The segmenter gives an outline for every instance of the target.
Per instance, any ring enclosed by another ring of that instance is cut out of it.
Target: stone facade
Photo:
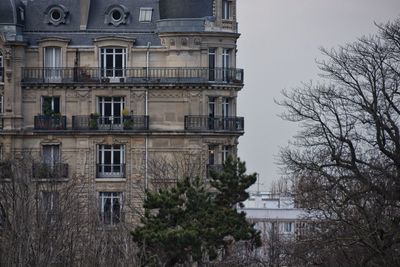
[[[237,37],[236,0],[186,0],[184,5],[172,0],[129,1],[125,0],[35,1],[4,0],[0,8],[0,65],[1,121],[0,142],[2,156],[16,158],[20,153],[29,152],[41,164],[51,169],[60,164],[66,168],[62,181],[67,183],[74,179],[85,180],[87,198],[99,200],[104,192],[121,194],[125,207],[131,202],[140,206],[139,196],[143,196],[143,189],[150,186],[154,177],[150,176],[149,161],[154,161],[163,156],[176,159],[183,154],[196,154],[204,167],[201,175],[206,176],[207,165],[220,165],[228,154],[236,155],[238,139],[243,133],[243,118],[237,116],[237,96],[243,85],[243,71],[236,68]],[[10,12],[14,16],[3,16],[1,12]]]

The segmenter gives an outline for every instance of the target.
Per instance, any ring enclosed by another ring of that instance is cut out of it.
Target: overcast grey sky
[[[247,164],[248,171],[260,173],[260,189],[267,190],[272,180],[277,179],[280,175],[277,163],[277,157],[280,147],[286,146],[289,140],[296,132],[296,127],[290,123],[280,119],[277,115],[283,110],[274,103],[274,99],[282,99],[280,93],[282,89],[289,89],[300,85],[302,81],[318,80],[318,70],[315,63],[316,58],[321,58],[319,47],[331,48],[353,41],[364,35],[369,35],[376,32],[375,22],[380,23],[395,19],[400,16],[400,0],[237,0],[238,4],[237,11],[239,30],[242,35],[238,43],[238,60],[237,67],[245,69],[245,86],[239,95],[238,116],[245,116],[245,135],[239,139],[239,155]]]

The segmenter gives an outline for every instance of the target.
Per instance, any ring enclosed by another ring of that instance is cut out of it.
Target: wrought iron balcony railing
[[[39,115],[34,117],[34,129],[37,130],[66,130],[66,116],[52,115],[54,116],[43,115]]]
[[[33,178],[38,179],[52,179],[56,180],[59,179],[68,178],[68,164],[64,163],[34,163],[33,166]]]
[[[221,131],[240,132],[244,131],[244,117],[221,117],[199,116],[195,116],[191,115],[189,116],[185,116],[184,127],[185,125],[185,130],[192,131]]]
[[[96,178],[125,178],[125,164],[96,164]]]
[[[117,116],[108,116],[104,117],[93,114],[92,115],[88,115],[72,116],[72,128],[75,130],[128,130],[148,130],[149,122],[149,117],[144,115]]]
[[[36,84],[51,83],[216,83],[239,84],[243,84],[244,74],[242,69],[230,68],[219,68],[211,69],[207,68],[185,67],[153,67],[149,68],[143,67],[116,69],[109,69],[85,67],[77,67],[73,68],[22,68],[22,83]]]

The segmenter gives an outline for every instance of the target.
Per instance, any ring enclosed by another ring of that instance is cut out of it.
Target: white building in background
[[[255,228],[261,232],[261,237],[263,245],[257,252],[258,256],[263,257],[268,257],[271,261],[279,260],[286,250],[285,247],[288,241],[292,240],[306,234],[308,222],[310,221],[306,219],[307,212],[304,209],[296,208],[293,197],[289,195],[280,194],[273,194],[265,192],[259,192],[255,193],[250,193],[250,197],[243,203],[245,207],[237,209],[239,212],[243,211],[251,222],[255,224]]]

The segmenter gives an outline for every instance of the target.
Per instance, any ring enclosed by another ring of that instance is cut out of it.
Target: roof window
[[[151,22],[152,20],[152,13],[153,9],[148,7],[142,7],[141,9],[140,7],[139,22]]]
[[[54,25],[56,26],[60,24],[64,24],[68,23],[68,19],[69,11],[62,5],[52,5],[47,8],[45,12],[45,23]]]
[[[125,6],[121,5],[111,5],[106,9],[105,16],[105,24],[111,24],[115,26],[123,25],[128,23],[129,13],[129,11]]]

